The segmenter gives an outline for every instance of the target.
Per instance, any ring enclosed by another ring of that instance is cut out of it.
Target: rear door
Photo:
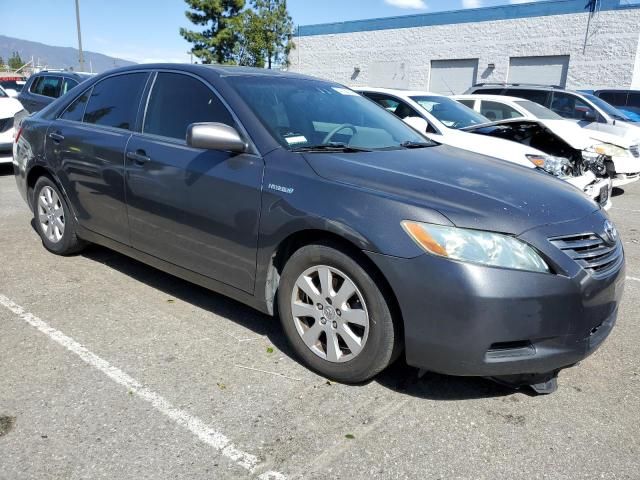
[[[149,72],[137,72],[111,76],[101,81],[78,97],[49,127],[46,142],[47,159],[55,168],[81,226],[122,243],[129,244],[129,233],[126,210],[124,182],[124,151],[132,132],[135,128],[139,105]]]
[[[251,154],[236,154],[225,151],[205,150],[189,147],[185,140],[188,124],[200,122],[216,122],[238,127],[235,119],[211,87],[200,79],[189,74],[177,72],[159,72],[153,83],[147,102],[142,131],[134,135],[128,145],[126,165],[128,214],[132,245],[139,250],[187,269],[251,293],[254,287],[263,160],[259,156]]]

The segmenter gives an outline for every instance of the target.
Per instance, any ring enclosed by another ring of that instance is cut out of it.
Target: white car
[[[610,158],[610,162],[607,166],[607,170],[613,181],[613,186],[617,187],[640,180],[640,156],[637,151],[637,142],[605,131],[582,128],[574,121],[566,119],[540,104],[521,98],[498,95],[480,94],[473,95],[458,95],[450,97],[493,121],[518,118],[535,119],[540,121],[566,141],[575,144],[593,143],[596,151],[605,155]],[[617,131],[631,137],[634,130],[629,129]]]
[[[14,118],[15,114],[23,110],[21,103],[17,99],[10,97],[0,86],[0,164],[5,163],[10,163],[12,160],[12,151],[14,131]]]
[[[610,196],[612,186],[609,178],[599,177],[591,171],[568,173],[566,167],[569,162],[567,159],[549,155],[540,150],[512,141],[468,132],[463,129],[479,125],[484,125],[492,121],[450,98],[429,92],[363,87],[354,90],[379,104],[434,141],[518,164],[528,168],[540,168],[572,184],[607,209],[611,206]]]

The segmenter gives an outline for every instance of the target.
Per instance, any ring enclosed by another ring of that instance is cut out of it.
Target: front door
[[[199,122],[216,122],[235,125],[233,118],[211,88],[195,77],[181,73],[159,72],[153,84],[141,133],[133,135],[127,147],[126,171],[128,214],[132,244],[136,249],[248,292],[253,292],[255,275],[261,182],[264,162],[257,155],[198,149],[187,146],[185,140],[188,124]]]

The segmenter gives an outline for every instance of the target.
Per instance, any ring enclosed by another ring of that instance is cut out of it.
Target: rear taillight
[[[23,129],[22,125],[20,128],[15,131],[16,132],[14,136],[14,143],[17,143],[21,135]]]

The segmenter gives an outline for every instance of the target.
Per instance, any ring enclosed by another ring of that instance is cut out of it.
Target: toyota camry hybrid
[[[329,378],[349,383],[369,380],[402,354],[409,365],[444,374],[488,377],[517,386],[530,385],[541,394],[554,391],[558,372],[581,361],[600,346],[614,326],[624,283],[624,251],[615,228],[603,210],[576,188],[546,173],[433,142],[378,105],[341,85],[295,74],[231,67],[163,64],[125,67],[96,76],[20,123],[13,147],[14,167],[18,188],[34,214],[34,224],[47,250],[64,256],[78,251],[89,242],[100,244],[247,304],[263,312],[278,316],[295,353],[308,367]]]

